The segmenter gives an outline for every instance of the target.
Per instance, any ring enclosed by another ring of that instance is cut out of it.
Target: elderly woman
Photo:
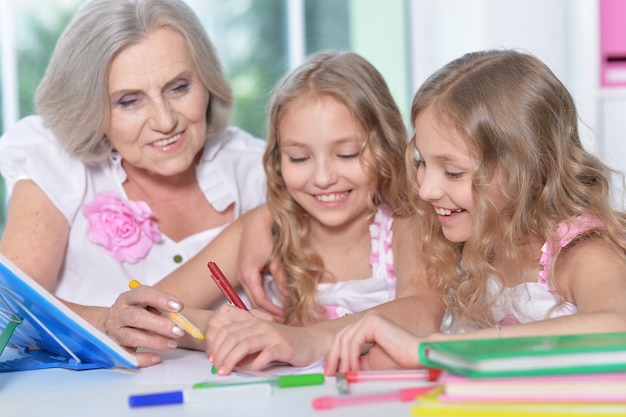
[[[239,129],[228,126],[233,101],[231,91],[214,49],[195,13],[180,0],[93,0],[83,4],[60,37],[36,94],[37,115],[23,118],[0,139],[0,170],[10,191],[6,229],[0,242],[0,252],[84,317],[103,330],[105,306],[111,306],[133,278],[153,285],[190,259],[234,219],[265,202],[265,179],[261,159],[266,143]],[[129,341],[120,336],[115,339],[122,345]],[[148,354],[141,361],[155,360]]]

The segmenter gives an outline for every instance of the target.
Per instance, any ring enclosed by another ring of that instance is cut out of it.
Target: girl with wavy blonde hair
[[[432,262],[429,277],[441,300],[455,318],[468,321],[460,327],[478,328],[490,327],[503,320],[517,322],[514,311],[495,313],[493,286],[505,288],[527,281],[523,275],[529,263],[538,270],[544,241],[556,256],[563,239],[558,228],[580,229],[563,248],[563,253],[586,240],[601,239],[623,260],[625,217],[612,208],[610,194],[611,170],[596,157],[584,150],[578,132],[578,117],[572,97],[547,66],[533,56],[513,51],[486,51],[467,55],[443,68],[421,88],[412,105],[412,121],[427,113],[435,118],[437,124],[455,131],[464,147],[476,158],[476,169],[471,176],[471,188],[475,209],[472,218],[472,233],[462,242],[448,239],[438,217],[437,204],[427,197],[419,185],[422,160],[409,153],[408,161],[413,203],[425,225],[425,251]],[[554,289],[560,286],[555,280],[553,259],[542,268],[539,278],[555,296],[555,304],[543,310],[547,316],[567,304]],[[514,266],[504,270],[497,267],[504,262]],[[413,138],[410,149],[415,149],[417,138]]]
[[[339,143],[345,143],[335,150],[336,158],[355,159],[369,178],[371,185],[364,201],[367,213],[359,227],[361,233],[369,236],[368,227],[380,210],[406,215],[406,178],[403,168],[403,156],[407,141],[405,127],[400,113],[381,74],[367,61],[357,54],[329,51],[314,55],[277,85],[271,101],[268,127],[267,148],[264,157],[264,165],[267,177],[268,206],[274,220],[273,234],[274,244],[271,258],[278,257],[285,272],[289,295],[281,297],[287,324],[308,324],[327,318],[336,318],[337,313],[323,312],[318,295],[320,282],[343,280],[331,273],[319,253],[319,248],[329,243],[316,241],[315,227],[328,227],[315,211],[301,201],[289,186],[285,171],[296,164],[295,158],[308,159],[303,164],[325,164],[320,155],[314,155],[315,143],[319,138],[297,131],[286,133],[282,129],[286,117],[311,103],[317,103],[323,106],[334,103],[343,108],[351,119],[357,132],[352,145],[343,137]],[[327,188],[342,191],[349,188],[345,182]],[[311,194],[317,186],[317,192],[327,192],[312,179]],[[339,308],[345,315],[356,312]],[[341,176],[340,170],[327,174]],[[347,148],[350,155],[340,155]],[[391,245],[391,233],[386,243]],[[338,200],[335,210],[340,209]],[[392,227],[390,221],[385,228]]]

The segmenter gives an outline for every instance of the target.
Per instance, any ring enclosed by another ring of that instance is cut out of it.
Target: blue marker
[[[268,383],[258,383],[260,384],[226,386],[222,387],[214,387],[211,389],[202,389],[182,390],[165,392],[146,394],[131,395],[129,398],[129,407],[135,407],[152,406],[174,404],[178,404],[203,401],[218,401],[239,400],[243,398],[247,400],[251,399],[267,397],[272,393],[272,386]]]

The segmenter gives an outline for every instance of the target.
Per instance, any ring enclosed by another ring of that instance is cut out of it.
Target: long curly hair
[[[573,99],[564,86],[546,65],[532,55],[511,50],[493,50],[467,54],[453,61],[431,76],[417,92],[412,103],[411,118],[412,122],[428,108],[438,124],[454,129],[478,158],[479,166],[472,179],[472,192],[477,215],[472,226],[472,236],[464,243],[452,243],[445,238],[432,206],[419,198],[414,135],[405,155],[410,185],[410,200],[425,231],[424,245],[432,288],[456,321],[477,328],[493,326],[495,322],[490,312],[490,301],[486,296],[487,277],[494,276],[504,284],[504,279],[493,266],[496,254],[519,265],[529,264],[528,253],[520,249],[531,242],[542,242],[552,238],[560,223],[577,215],[588,214],[599,218],[605,227],[590,231],[589,235],[602,238],[621,248],[626,248],[624,237],[626,226],[624,214],[614,209],[611,191],[612,170],[583,148],[578,131],[578,117]],[[497,178],[504,206],[496,205],[486,190]]]
[[[286,274],[289,296],[282,300],[287,324],[304,325],[326,318],[316,299],[317,285],[324,270],[323,261],[309,243],[310,225],[310,216],[292,197],[286,188],[281,169],[281,160],[279,123],[293,101],[304,98],[313,100],[328,97],[344,104],[350,111],[357,122],[363,127],[367,137],[360,151],[360,160],[364,168],[375,181],[376,190],[370,201],[373,219],[377,206],[383,203],[389,206],[395,215],[405,215],[408,209],[406,192],[408,188],[404,162],[404,154],[408,140],[408,134],[400,112],[382,76],[372,64],[357,54],[351,52],[325,51],[310,56],[305,62],[279,82],[273,91],[269,113],[267,145],[263,160],[267,177],[268,205],[273,215],[274,224],[273,228],[274,244],[271,258],[279,257]],[[373,157],[373,163],[362,158],[367,149]]]

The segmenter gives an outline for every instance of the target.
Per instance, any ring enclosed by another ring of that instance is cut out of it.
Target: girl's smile
[[[371,214],[370,200],[376,189],[376,184],[364,169],[361,160],[361,150],[366,138],[366,134],[343,103],[331,97],[304,97],[291,102],[278,124],[280,134],[281,168],[286,187],[294,200],[314,218],[314,224],[341,229],[362,221],[362,217]]]
[[[431,203],[441,225],[445,237],[452,242],[464,242],[471,236],[474,201],[472,193],[472,177],[478,165],[478,161],[467,148],[457,132],[453,128],[435,123],[436,119],[432,111],[427,109],[415,119],[415,153],[418,165],[417,176],[420,198]]]

